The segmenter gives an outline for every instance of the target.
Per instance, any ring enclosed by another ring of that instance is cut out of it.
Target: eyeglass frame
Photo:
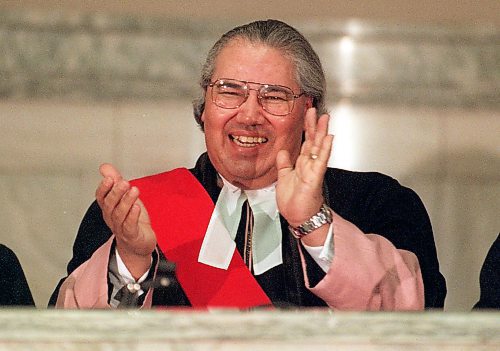
[[[251,90],[256,91],[258,99],[259,105],[268,113],[274,116],[286,116],[292,113],[295,105],[295,100],[306,94],[305,91],[297,94],[289,87],[277,84],[259,83],[260,82],[247,81],[230,78],[217,78],[208,85],[212,89],[211,94],[211,101],[217,106],[221,108],[228,109],[236,109],[242,106],[247,100],[249,96]],[[238,105],[234,107],[226,107],[218,105],[215,101],[213,92],[213,88],[215,84],[225,80],[238,82],[244,84],[246,94],[243,101]],[[292,105],[289,112],[285,114],[275,114],[267,110],[262,103],[261,98],[262,100],[261,90],[268,87],[277,87],[286,89],[290,91],[292,99],[287,101],[291,101]],[[260,85],[258,89],[252,88],[248,84]]]

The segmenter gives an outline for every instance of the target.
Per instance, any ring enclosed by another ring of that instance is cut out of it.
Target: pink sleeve
[[[113,236],[95,252],[90,259],[85,262],[69,275],[61,286],[56,303],[56,308],[63,309],[102,309],[111,308],[108,302],[108,268],[110,252],[114,236]],[[151,307],[152,297],[152,289],[150,289],[147,294],[142,308],[147,308]]]
[[[408,251],[396,249],[390,241],[378,234],[365,234],[353,224],[334,213],[333,219],[334,239],[334,257],[326,276],[314,287],[310,287],[306,272],[305,262],[302,256],[304,275],[307,287],[315,294],[322,299],[332,308],[340,310],[424,310],[424,289],[418,259],[414,254]]]

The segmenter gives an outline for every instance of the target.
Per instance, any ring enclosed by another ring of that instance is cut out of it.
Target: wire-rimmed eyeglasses
[[[235,109],[241,106],[247,99],[251,90],[257,91],[259,103],[265,111],[273,115],[280,116],[286,116],[292,112],[295,100],[306,93],[295,94],[292,89],[285,86],[268,84],[225,78],[219,78],[209,84],[212,89],[211,95],[212,101],[216,106],[227,109]],[[248,84],[257,85],[259,88],[251,88]]]

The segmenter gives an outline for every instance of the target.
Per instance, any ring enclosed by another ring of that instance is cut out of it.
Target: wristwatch
[[[314,215],[309,219],[305,222],[297,227],[288,226],[293,236],[299,239],[326,224],[332,223],[332,215],[331,208],[324,203],[321,207],[319,212]]]

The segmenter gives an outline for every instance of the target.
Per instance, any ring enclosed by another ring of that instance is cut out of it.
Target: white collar
[[[280,220],[276,202],[275,189],[275,183],[262,189],[244,191],[230,183],[221,176],[223,187],[217,201],[208,226],[201,248],[198,259],[199,262],[218,268],[227,269],[234,253],[236,245],[234,241],[240,220],[242,206],[247,198],[254,215],[254,229],[252,241],[253,265],[253,270],[256,275],[260,274],[282,263],[281,242],[282,236]]]

